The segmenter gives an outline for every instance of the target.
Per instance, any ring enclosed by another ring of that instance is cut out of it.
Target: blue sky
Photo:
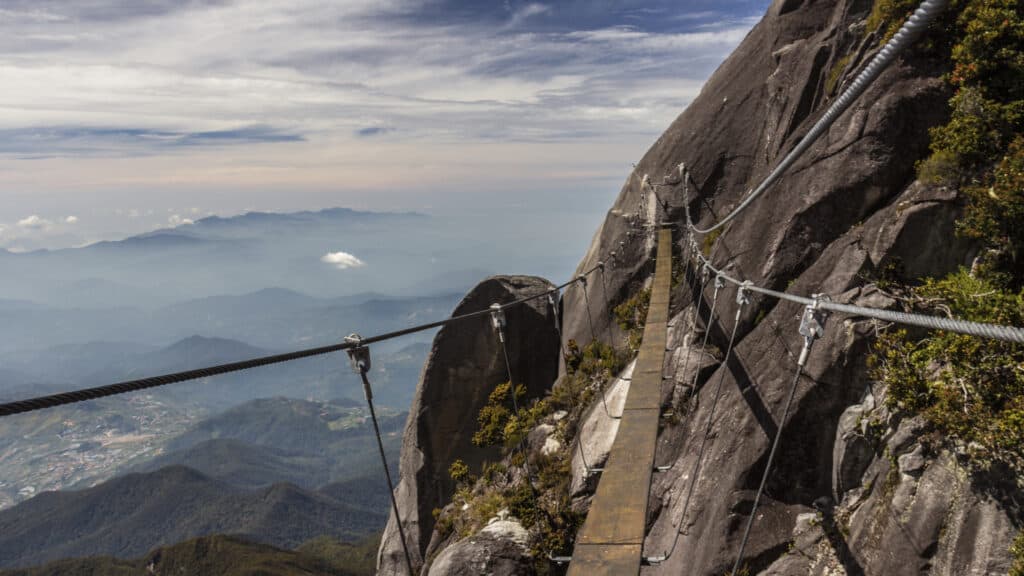
[[[501,2],[442,1],[228,0],[0,0],[0,247],[17,249],[74,244],[180,222],[209,213],[228,214],[248,209],[295,210],[330,206],[480,213],[544,201],[556,209],[604,212],[634,162],[698,92],[703,82],[768,7],[765,0]]]

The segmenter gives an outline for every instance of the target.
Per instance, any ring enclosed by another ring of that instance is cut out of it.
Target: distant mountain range
[[[258,487],[285,481],[309,488],[321,487],[326,484],[360,479],[368,476],[378,481],[370,483],[370,492],[386,495],[377,445],[364,408],[344,408],[338,403],[324,403],[282,398],[272,398],[253,401],[206,419],[166,444],[164,454],[135,467],[134,471],[149,471],[170,465],[186,465],[213,477],[241,487]],[[407,417],[407,412],[396,413],[386,409],[378,415],[387,456],[393,468],[397,468],[402,433]]]
[[[44,492],[0,513],[0,567],[35,565],[61,558],[103,555],[132,558],[158,546],[208,534],[233,534],[280,547],[292,548],[321,535],[349,541],[382,529],[388,510],[388,494],[375,439],[364,409],[347,400],[326,403],[285,398],[268,398],[252,401],[203,420],[176,437],[165,441],[160,455],[131,465],[130,473],[79,491]],[[408,415],[383,408],[379,415],[387,456],[392,467],[397,467],[402,429]],[[124,418],[123,426],[132,427],[132,418]],[[60,417],[51,426],[63,427]]]
[[[29,301],[58,308],[135,308],[150,309],[216,294],[244,293],[258,287],[275,286],[328,298],[374,291],[401,295],[404,288],[421,284],[416,294],[426,296],[449,292],[462,292],[468,288],[463,270],[484,268],[487,258],[474,252],[459,233],[439,228],[431,217],[413,213],[376,213],[337,208],[317,212],[271,213],[253,212],[226,218],[214,216],[170,229],[163,229],[119,240],[100,242],[79,248],[12,253],[2,250],[4,278],[0,299]],[[363,265],[347,268],[321,260],[326,254],[340,252],[351,254]]]
[[[245,294],[210,296],[150,310],[136,308],[74,309],[11,305],[0,307],[0,359],[7,353],[16,353],[4,359],[3,365],[10,368],[31,364],[38,355],[64,357],[84,353],[61,347],[126,343],[121,349],[110,345],[98,359],[135,353],[139,344],[154,349],[196,334],[238,340],[263,349],[282,350],[337,341],[353,331],[369,335],[443,318],[449,314],[462,295],[454,292],[443,295],[399,298],[366,293],[330,299],[316,298],[283,288],[273,288]],[[429,340],[429,335],[422,335],[421,341]],[[21,366],[20,371],[32,373]]]
[[[386,517],[386,510],[374,510],[341,503],[333,498],[283,483],[254,491],[240,489],[181,466],[172,466],[147,474],[131,474],[83,491],[44,493],[11,509],[0,511],[0,566],[9,567],[34,565],[62,558],[104,555],[132,558],[143,554],[152,548],[210,534],[230,534],[285,548],[294,548],[317,536],[327,535],[352,541],[380,529]]]

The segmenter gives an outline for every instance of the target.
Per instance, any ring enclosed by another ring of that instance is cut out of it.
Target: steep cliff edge
[[[798,382],[794,402],[743,559],[748,574],[1007,574],[1012,563],[1010,547],[1024,520],[1019,504],[1024,498],[1013,478],[981,472],[971,466],[965,447],[930,439],[928,425],[885,408],[886,389],[869,376],[868,353],[881,325],[838,315],[829,319]],[[929,154],[929,129],[949,120],[949,61],[926,40],[901,56],[765,195],[718,234],[697,239],[715,265],[761,286],[806,295],[822,292],[838,302],[893,308],[898,302],[877,285],[896,270],[903,280],[938,277],[975,261],[979,247],[953,234],[964,203],[955,189],[916,180],[915,164]],[[683,254],[684,206],[705,226],[727,214],[802,137],[840,91],[877,51],[885,26],[870,29],[871,0],[776,0],[758,25],[709,80],[700,94],[637,163],[578,268],[580,273],[605,260],[606,295],[571,286],[564,297],[563,347],[590,340],[590,322],[600,340],[614,333],[616,348],[623,351],[622,332],[610,327],[616,305],[633,305],[652,272],[653,232],[663,222],[672,223]],[[719,575],[731,570],[781,416],[803,339],[797,330],[802,307],[757,295],[740,313],[735,348],[726,363],[723,355],[737,310],[733,288],[724,288],[708,327],[713,289],[692,294],[690,277],[674,283],[663,398],[676,412],[661,425],[656,462],[671,468],[654,476],[644,555],[670,554],[663,564],[643,567],[644,574]],[[592,380],[612,383],[605,398],[614,411],[628,389],[628,372],[611,382],[626,361],[595,346],[581,356],[610,358],[599,370],[585,371],[590,383],[579,389],[580,354],[563,366],[550,403],[566,410],[541,418],[530,458],[568,476],[567,481],[533,480],[529,506],[519,497],[525,476],[507,451],[497,474],[464,480],[457,510],[447,507],[432,549],[448,571],[469,573],[497,558],[522,573],[557,571],[543,556],[569,552],[573,530],[586,513],[597,476],[587,473],[582,451],[598,464],[606,455],[618,424],[602,414]],[[527,528],[527,544],[519,545],[480,529],[489,514],[502,523],[511,511],[513,525]],[[693,474],[714,391],[718,377],[724,382],[699,476]],[[539,510],[553,518],[567,538],[559,539],[533,516]],[[695,181],[683,186],[679,164],[686,164]],[[696,377],[693,404],[682,403]],[[699,347],[706,330],[711,346],[701,355]],[[693,482],[693,498],[684,515],[683,502]],[[532,566],[522,562],[521,554],[533,555]],[[549,353],[531,344],[528,352]]]
[[[480,447],[471,441],[477,430],[477,416],[495,387],[508,379],[502,348],[488,315],[443,327],[436,336],[418,385],[404,434],[396,495],[413,564],[422,567],[434,530],[434,510],[443,508],[450,502],[456,486],[448,470],[455,460],[462,460],[473,474],[478,474],[483,462],[500,460],[500,451],[494,447]],[[543,396],[556,376],[558,368],[558,340],[551,309],[546,299],[537,299],[506,311],[508,356],[516,383],[526,385],[525,401]],[[494,303],[506,303],[549,290],[554,286],[541,278],[520,276],[500,276],[485,280],[469,292],[454,310],[453,316],[484,310]],[[377,570],[381,574],[407,574],[396,519],[392,513],[382,539]]]
[[[971,472],[958,453],[926,453],[912,427],[880,408],[867,409],[861,401],[885,395],[868,377],[865,361],[874,323],[833,316],[803,375],[744,559],[751,573],[792,574],[1005,574],[1010,567],[1010,544],[1020,524],[1019,491]],[[717,266],[765,287],[802,294],[825,293],[837,301],[884,307],[895,303],[871,283],[898,265],[904,278],[940,277],[973,259],[974,248],[953,234],[961,203],[954,191],[915,181],[915,162],[928,155],[929,128],[946,122],[951,91],[941,77],[950,65],[932,51],[917,46],[894,63],[771,190],[718,235],[697,239]],[[701,94],[641,158],[578,269],[585,270],[614,248],[618,257],[608,276],[613,305],[632,293],[648,273],[649,229],[663,218],[684,231],[683,202],[704,226],[726,215],[814,123],[842,85],[876,51],[880,36],[864,27],[873,3],[849,0],[831,3],[779,0],[706,84]],[[663,565],[644,568],[645,573],[721,574],[731,568],[779,419],[802,338],[797,331],[800,306],[759,297],[742,311],[734,357],[698,382],[697,409],[661,431],[658,463],[673,464],[671,471],[655,477],[645,554],[656,556],[671,549],[677,530],[683,530],[673,554]],[[685,518],[680,517],[712,397],[703,384],[724,376],[724,386],[701,476]],[[701,336],[713,290],[705,290],[696,333],[688,340],[695,306],[685,281],[672,296],[678,319],[669,336],[684,347]],[[709,341],[724,351],[737,307],[731,288],[720,298]],[[586,335],[585,302],[570,290],[565,303],[566,339]],[[864,421],[878,425],[870,449],[855,446]],[[684,161],[696,180],[685,199],[677,167]],[[864,418],[840,418],[853,405],[859,405]],[[676,353],[665,370],[670,375],[681,366]],[[656,185],[654,194],[640,185],[644,174]]]

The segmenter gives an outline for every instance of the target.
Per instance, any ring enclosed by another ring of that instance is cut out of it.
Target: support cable
[[[690,328],[685,340],[687,348],[687,352],[684,361],[681,373],[684,377],[689,366],[691,354],[690,353],[690,348],[699,317],[699,313],[701,297],[703,291],[702,287],[698,289],[699,276],[695,266],[690,266],[691,260],[687,258],[687,266],[694,271],[694,281],[690,285],[692,299],[694,307],[693,317]],[[692,263],[696,264],[696,259],[694,258]],[[691,245],[691,252],[694,248]]]
[[[582,287],[585,300],[587,315],[589,329],[592,342],[596,341],[596,339],[590,307],[590,303],[588,294],[587,281],[585,275],[581,275],[577,277],[577,279]]]
[[[517,397],[517,386],[514,380],[513,373],[507,348],[505,333],[506,321],[503,308],[500,304],[495,303],[491,305],[492,323],[494,328],[498,334],[509,380],[511,401],[516,419],[520,419],[520,412]],[[532,490],[532,476],[527,455],[522,447],[522,440],[517,444],[517,448],[523,456],[524,463],[523,464],[526,474],[528,482]]]
[[[561,320],[560,318],[557,300],[553,294],[548,294],[547,297],[548,304],[552,310],[554,322],[554,326],[559,342],[559,348],[563,358],[567,360],[568,356],[562,341]]]
[[[598,263],[602,287],[602,291],[608,316],[606,320],[607,324],[607,334],[610,346],[614,349],[615,347],[615,343],[613,331],[614,317],[614,312],[610,305],[610,301],[605,274],[605,265],[603,261]]]
[[[756,188],[749,192],[746,198],[726,216],[710,227],[702,229],[691,224],[690,228],[697,233],[706,234],[720,228],[732,220],[772,186],[782,175],[835,121],[878,77],[885,68],[895,59],[897,55],[916,40],[928,25],[945,7],[949,0],[925,0],[899,30],[873,58],[869,64],[861,71],[850,85],[833,103],[800,141],[777,165],[772,171]]]
[[[804,338],[804,344],[797,362],[796,369],[782,416],[779,421],[776,433],[755,498],[744,532],[731,574],[737,576],[756,513],[785,427],[798,384],[814,341],[822,335],[826,318],[826,314],[820,305],[828,298],[823,295],[816,295],[812,303],[807,305],[800,323],[799,332]]]
[[[361,337],[357,334],[352,334],[345,338],[345,342],[351,345],[347,350],[352,368],[361,378],[367,403],[375,433],[377,443],[388,487],[388,491],[397,525],[409,576],[415,576],[415,573],[404,531],[403,524],[396,501],[394,484],[390,472],[375,411],[373,400],[372,388],[367,375],[370,369],[371,363],[370,351],[368,347],[363,345]]]
[[[725,369],[733,350],[735,339],[743,309],[750,302],[746,286],[739,286],[737,290],[736,301],[738,305],[734,320],[734,324],[722,365],[718,372],[716,387],[702,439],[690,478],[690,482],[677,529],[672,544],[662,556],[645,558],[645,562],[652,565],[660,564],[668,560],[674,552],[684,527],[688,510],[695,487],[698,482],[706,447],[712,431],[716,410],[722,393]]]
[[[718,296],[721,288],[725,286],[725,281],[720,275],[716,275],[714,285],[713,297],[708,319],[705,325],[705,331],[690,389],[688,393],[688,399],[692,405],[700,373],[700,362],[704,355],[715,316],[716,312]],[[689,356],[689,349],[686,354]]]

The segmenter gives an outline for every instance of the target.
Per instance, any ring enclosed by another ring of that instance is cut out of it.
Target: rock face
[[[837,315],[830,318],[797,385],[795,399],[743,559],[752,574],[932,574],[1005,573],[1013,530],[1022,520],[1014,500],[959,468],[953,456],[901,449],[891,465],[885,448],[901,428],[897,419],[883,419],[881,437],[874,443],[859,442],[858,417],[873,417],[885,391],[871,392],[865,361],[875,324]],[[898,59],[772,188],[714,238],[696,238],[718,267],[761,286],[803,295],[823,293],[837,301],[885,308],[896,304],[871,284],[889,273],[908,280],[945,274],[971,262],[973,247],[955,237],[953,226],[960,209],[956,192],[915,181],[914,163],[928,153],[928,129],[947,120],[949,89],[941,78],[949,63],[915,48]],[[841,90],[878,50],[879,36],[864,26],[873,3],[863,0],[776,0],[763,19],[705,85],[701,93],[638,162],[577,270],[587,270],[616,250],[605,274],[611,306],[621,302],[650,276],[653,231],[661,220],[676,223],[676,240],[683,238],[685,202],[700,224],[709,225],[728,213],[802,137]],[[787,396],[803,340],[797,331],[802,306],[757,295],[740,313],[735,349],[727,363],[722,358],[736,313],[735,288],[724,287],[709,332],[716,360],[701,363],[693,409],[662,428],[657,463],[675,465],[654,479],[645,549],[654,555],[670,548],[680,527],[679,542],[668,561],[643,573],[722,574],[731,569]],[[588,340],[586,303],[580,290],[566,292],[563,337]],[[713,383],[720,376],[724,382],[700,476],[692,478],[697,452],[709,415]],[[694,296],[685,280],[673,289],[673,313],[693,311]],[[688,321],[670,323],[669,342],[689,348],[694,341]],[[822,548],[815,566],[789,559],[788,549],[802,546]],[[698,295],[702,330],[711,304],[711,286]],[[595,323],[608,317],[603,298],[589,298]],[[685,192],[677,166],[685,161],[695,179]],[[693,501],[683,519],[682,499],[695,480]],[[822,528],[806,523],[814,513],[831,523]],[[890,465],[898,466],[887,492],[884,486]],[[675,377],[677,399],[689,376]],[[653,190],[640,187],[645,174],[655,186]],[[862,413],[845,412],[858,404]]]
[[[697,292],[696,269],[686,266],[683,281],[674,283],[669,328],[663,403],[675,409],[660,430],[656,463],[672,467],[654,476],[644,551],[654,556],[672,550],[664,564],[642,567],[642,574],[717,575],[731,570],[774,437],[781,431],[781,443],[742,560],[750,574],[949,575],[1007,573],[1009,545],[1024,520],[1019,504],[1024,497],[1011,478],[968,472],[956,451],[927,440],[920,421],[901,419],[885,410],[885,390],[873,390],[865,361],[877,327],[872,321],[836,315],[829,319],[797,381],[793,405],[785,424],[780,420],[804,341],[798,330],[802,306],[758,295],[738,311],[735,286],[724,287],[713,309],[711,286]],[[953,234],[961,206],[955,191],[915,181],[915,163],[928,153],[929,129],[947,120],[950,90],[942,78],[950,64],[926,49],[911,49],[894,62],[773,187],[717,235],[695,239],[719,268],[760,286],[802,295],[824,293],[837,302],[889,308],[897,304],[875,281],[939,277],[971,262],[975,249]],[[636,165],[578,268],[580,274],[604,260],[603,278],[566,290],[562,337],[587,342],[592,318],[597,338],[620,332],[607,329],[609,310],[642,288],[653,271],[654,232],[663,221],[674,223],[681,256],[686,206],[705,227],[730,212],[799,140],[878,49],[881,38],[864,24],[873,4],[867,0],[775,0],[763,19],[705,85],[704,89]],[[588,457],[602,461],[618,426],[593,405],[581,421]],[[578,454],[573,453],[571,489],[577,509],[586,510],[593,485]],[[403,474],[438,494],[418,450],[403,455]],[[440,550],[438,558],[483,558],[486,538]],[[429,526],[428,508],[405,481],[404,500],[420,503],[419,530]],[[607,403],[619,406],[627,386],[621,381],[609,386]],[[709,421],[711,425],[700,473],[696,474],[697,453]],[[428,430],[411,426],[410,446],[423,446]],[[686,163],[695,181],[684,186],[678,167]],[[724,391],[712,415],[712,396],[720,377]],[[736,340],[730,357],[723,357],[735,320]],[[409,421],[428,422],[423,416],[423,401]],[[684,515],[683,502],[692,486],[694,494]],[[427,537],[422,530],[415,537],[421,548]],[[548,354],[539,342],[529,352]]]
[[[433,509],[446,506],[455,488],[448,471],[453,460],[461,459],[477,474],[484,460],[497,461],[501,455],[496,449],[476,447],[471,440],[477,429],[477,415],[496,385],[508,380],[502,349],[488,314],[443,327],[436,336],[419,383],[404,434],[400,467],[400,477],[396,492],[404,529],[414,563],[421,566],[434,529]],[[515,381],[526,385],[527,400],[543,396],[557,376],[559,347],[553,315],[545,297],[506,310],[508,354]],[[468,293],[452,313],[456,316],[488,308],[493,303],[505,303],[549,290],[554,286],[539,277],[501,276],[485,280]],[[407,574],[396,519],[392,513],[385,530],[378,559],[378,575]]]
[[[496,519],[475,535],[459,541],[441,552],[430,567],[429,576],[475,576],[483,574],[495,576],[512,576],[533,573],[533,566],[527,550],[527,531],[516,520]]]

